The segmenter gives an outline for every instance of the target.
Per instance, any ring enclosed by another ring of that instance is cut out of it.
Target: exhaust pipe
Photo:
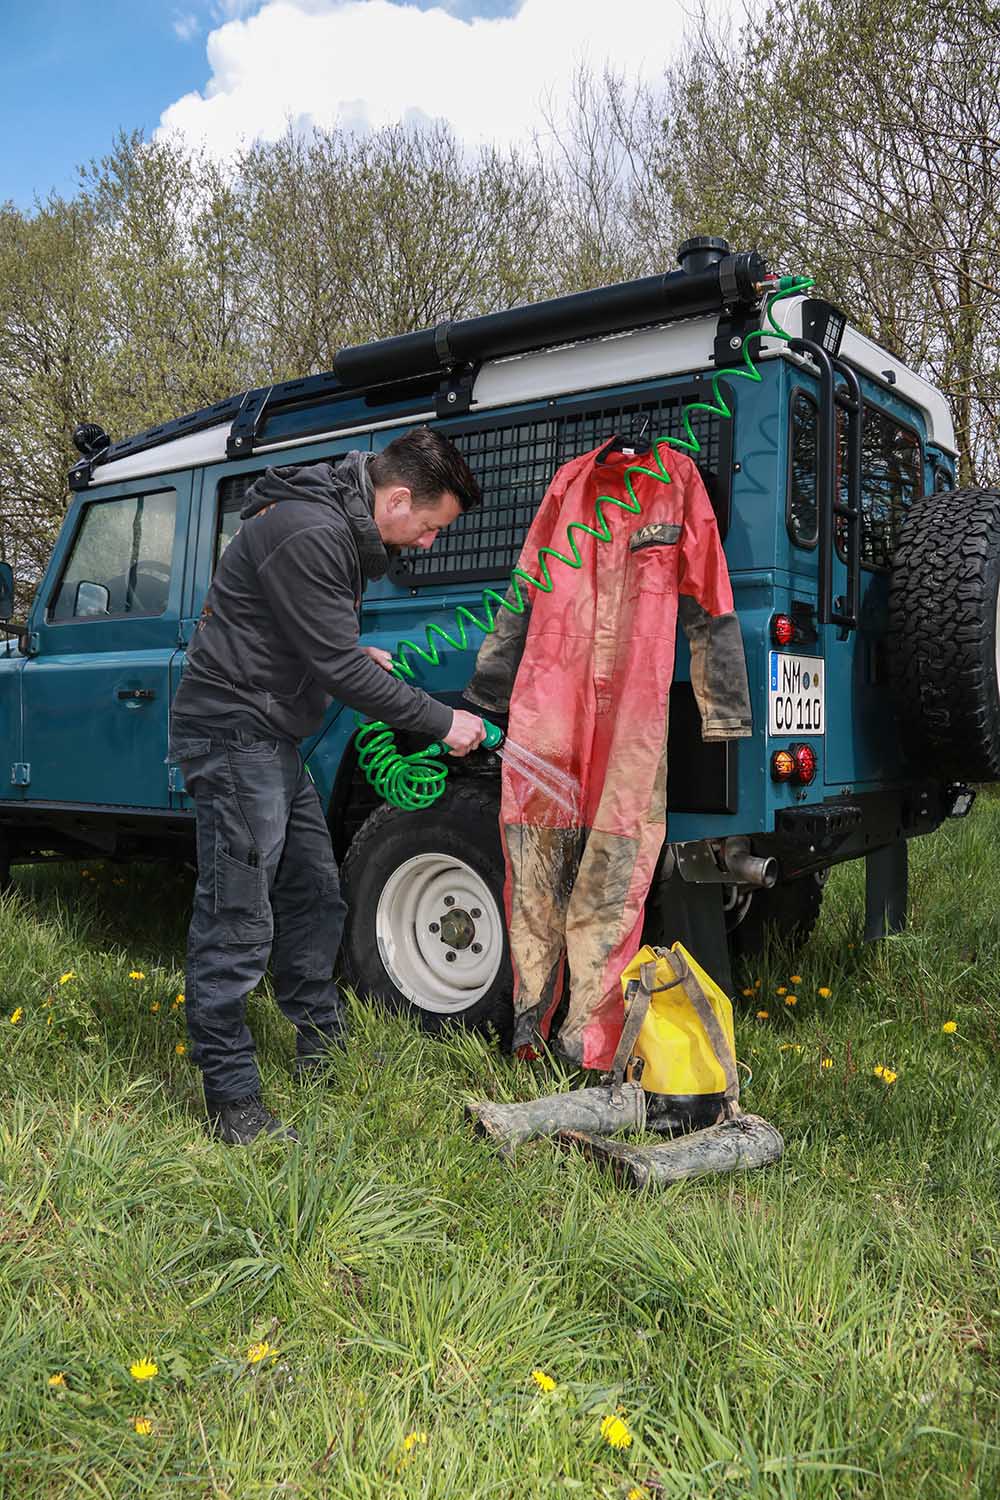
[[[740,883],[769,890],[777,883],[779,872],[778,861],[772,856],[756,856],[751,853],[748,838],[728,838],[723,842],[722,863],[724,871]]]

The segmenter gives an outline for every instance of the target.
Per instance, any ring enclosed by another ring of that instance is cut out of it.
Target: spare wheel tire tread
[[[983,489],[969,489],[924,497],[913,503],[900,536],[893,567],[889,606],[889,677],[897,715],[907,752],[916,763],[943,776],[988,781],[1000,779],[1000,707],[996,663],[996,606],[1000,569],[1000,492]]]

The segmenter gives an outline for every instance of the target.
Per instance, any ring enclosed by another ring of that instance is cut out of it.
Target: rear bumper
[[[754,854],[774,856],[780,863],[783,880],[860,857],[891,844],[933,832],[956,809],[956,787],[933,781],[921,781],[890,789],[841,795],[777,811],[774,833],[751,836]]]

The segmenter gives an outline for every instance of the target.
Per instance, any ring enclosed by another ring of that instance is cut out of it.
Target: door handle
[[[156,695],[154,689],[130,689],[122,688],[117,690],[117,700],[133,703],[140,703],[153,700]]]

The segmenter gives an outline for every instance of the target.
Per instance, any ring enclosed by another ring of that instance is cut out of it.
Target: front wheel
[[[449,791],[428,809],[407,813],[385,805],[369,817],[353,840],[341,873],[348,909],[342,953],[347,976],[361,994],[372,994],[393,1008],[412,1013],[426,1030],[437,1031],[449,1020],[464,1027],[507,1035],[511,1027],[512,975],[503,911],[504,863],[500,839],[498,803],[494,797],[472,786]]]

